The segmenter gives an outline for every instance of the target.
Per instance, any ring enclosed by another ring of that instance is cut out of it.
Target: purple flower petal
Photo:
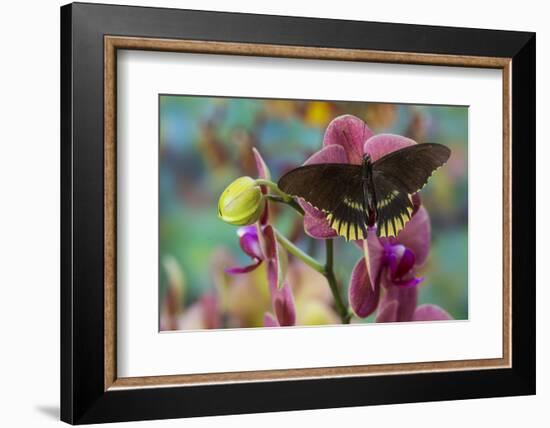
[[[422,205],[416,213],[399,234],[397,238],[397,242],[403,245],[414,253],[416,259],[415,263],[418,265],[422,265],[425,261],[429,253],[431,238],[431,228],[429,216],[427,211]]]
[[[240,227],[237,231],[239,238],[239,242],[242,250],[246,254],[252,258],[262,260],[264,256],[261,249],[258,231],[256,225],[249,225],[251,226]]]
[[[256,148],[252,148],[258,172],[258,177],[264,179],[270,180],[270,172],[265,162],[259,152]],[[269,213],[269,208],[267,203],[264,209],[259,220],[261,225],[265,225],[268,223]],[[262,185],[260,187],[263,194],[269,193],[267,187]]]
[[[202,296],[200,300],[203,312],[203,321],[206,329],[214,329],[219,328],[220,324],[220,314],[219,310],[218,301],[214,294],[209,293]]]
[[[349,285],[348,292],[349,301],[352,309],[357,316],[361,318],[364,318],[370,315],[377,307],[379,299],[379,292],[380,288],[376,286],[372,286],[369,277],[365,258],[363,256],[356,264],[352,272]]]
[[[261,248],[260,239],[258,232],[258,226],[254,224],[238,228],[237,233],[242,251],[253,259],[253,263],[249,265],[240,267],[232,267],[224,269],[225,272],[229,274],[241,274],[250,272],[259,266],[264,258],[265,258]]]
[[[326,163],[349,163],[345,148],[340,145],[330,145],[324,147],[320,150],[315,153],[303,163],[305,165]]]
[[[255,224],[251,224],[251,225],[242,226],[237,229],[237,234],[240,238],[246,234],[250,234],[256,236],[258,236],[258,230],[256,225]]]
[[[413,318],[414,321],[428,321],[445,320],[449,320],[453,319],[445,310],[440,307],[436,305],[429,304],[425,304],[417,307],[414,313]]]
[[[387,248],[387,255],[389,262],[389,266],[391,278],[393,281],[397,281],[405,277],[413,268],[415,264],[415,256],[412,251],[403,245],[398,244],[396,245],[389,245]]]
[[[298,199],[298,201],[299,205],[303,208],[305,212],[305,216],[308,215],[313,217],[317,219],[326,220],[326,214],[322,212],[322,211],[315,208],[310,204],[301,199]]]
[[[413,210],[412,215],[415,215],[422,203],[421,197],[419,192],[413,194],[411,198],[413,205]]]
[[[262,262],[262,260],[257,259],[253,264],[240,267],[233,267],[224,269],[225,272],[232,275],[237,274],[241,274],[250,272],[257,268]]]
[[[274,316],[270,313],[266,312],[264,315],[264,326],[267,327],[279,327],[279,325],[277,321]]]
[[[411,321],[417,304],[418,288],[417,286],[409,287],[400,287],[390,284],[388,284],[382,299],[381,308],[385,307],[388,303],[393,301],[397,302],[396,316],[395,321]]]
[[[296,316],[294,298],[289,284],[286,281],[281,288],[277,288],[271,287],[270,289],[272,296],[272,306],[276,316],[279,326],[294,326],[296,321]]]
[[[364,152],[363,149],[364,144],[373,134],[364,121],[352,115],[344,115],[338,117],[331,121],[326,130],[323,142],[323,146],[339,145],[343,147],[347,155],[348,162],[352,164],[361,164]]]
[[[412,276],[410,278],[406,279],[400,279],[396,281],[393,282],[394,285],[400,288],[409,288],[414,287],[423,281],[425,279],[422,277],[419,278]]]
[[[283,277],[281,269],[281,265],[279,262],[279,252],[274,230],[271,225],[267,225],[263,230],[263,235],[265,243],[265,254],[267,262],[267,278],[270,287],[279,288],[283,285]]]
[[[385,252],[384,248],[376,234],[376,228],[369,228],[367,232],[367,239],[363,241],[363,247],[365,256],[367,263],[368,274],[370,275],[371,283],[373,288],[380,283],[381,271],[385,258]]]
[[[258,172],[258,177],[264,179],[270,180],[270,172],[265,162],[259,152],[256,148],[252,148],[253,153],[255,158],[256,165]]]
[[[395,299],[391,301],[387,301],[380,305],[380,308],[376,317],[376,323],[394,322],[398,321],[397,320],[397,315],[398,303]]]
[[[413,140],[399,135],[389,134],[379,134],[369,138],[364,144],[363,151],[371,156],[371,160],[374,161],[389,153],[417,143]]]
[[[321,218],[306,213],[304,216],[304,228],[306,233],[310,236],[316,239],[324,239],[336,237],[337,235],[336,231],[330,227],[328,222],[324,216]]]

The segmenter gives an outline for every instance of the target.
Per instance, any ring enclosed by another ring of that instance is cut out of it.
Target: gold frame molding
[[[317,378],[353,377],[375,375],[505,368],[511,367],[511,273],[511,182],[511,58],[488,57],[390,52],[361,50],[257,44],[108,36],[104,36],[104,390],[132,388],[176,386],[189,386],[203,384],[210,384]],[[503,87],[503,289],[503,358],[394,364],[275,370],[121,378],[117,377],[116,360],[116,199],[116,128],[116,109],[117,49],[274,57],[389,63],[470,67],[502,69]]]

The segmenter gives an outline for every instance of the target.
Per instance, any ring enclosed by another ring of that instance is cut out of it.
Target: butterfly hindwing
[[[279,188],[287,194],[301,198],[314,207],[324,212],[331,227],[340,235],[350,239],[362,239],[366,232],[361,173],[361,166],[348,164],[332,164],[316,164],[303,166],[290,171],[281,178],[278,183]]]
[[[365,221],[366,217],[361,182],[358,185],[348,188],[342,196],[341,200],[336,208],[331,211],[327,216],[330,225],[339,235],[344,237],[348,240],[356,240],[363,239],[367,231]]]
[[[378,236],[383,237],[397,236],[411,218],[413,210],[413,204],[410,195],[404,187],[381,174],[374,173],[373,178],[377,196],[377,203],[376,207],[377,213],[377,232]]]

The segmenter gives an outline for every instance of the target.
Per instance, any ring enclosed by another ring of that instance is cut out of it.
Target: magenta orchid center
[[[229,274],[241,274],[250,272],[259,266],[265,258],[261,249],[257,225],[253,225],[245,226],[238,229],[237,234],[239,237],[239,243],[242,251],[252,259],[253,263],[247,266],[226,268],[225,272]]]
[[[256,225],[252,225],[248,226],[242,227],[237,230],[237,234],[239,237],[239,242],[243,252],[249,256],[254,259],[262,259],[263,255],[261,250],[257,227]]]
[[[421,282],[424,278],[418,278],[414,276],[414,268],[416,260],[415,254],[408,248],[401,244],[388,244],[390,243],[384,245],[384,253],[383,264],[388,267],[389,280],[393,284],[402,287],[411,287],[416,285]]]

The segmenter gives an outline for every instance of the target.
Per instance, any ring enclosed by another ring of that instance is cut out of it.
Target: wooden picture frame
[[[535,35],[530,33],[241,14],[85,4],[74,4],[61,7],[61,130],[62,250],[61,265],[61,419],[73,424],[240,413],[531,394],[535,393],[535,226],[534,219],[535,193]],[[503,358],[378,365],[314,368],[128,378],[117,377],[116,364],[116,68],[116,51],[120,49],[256,56],[490,68],[502,70],[503,82],[503,295]]]

